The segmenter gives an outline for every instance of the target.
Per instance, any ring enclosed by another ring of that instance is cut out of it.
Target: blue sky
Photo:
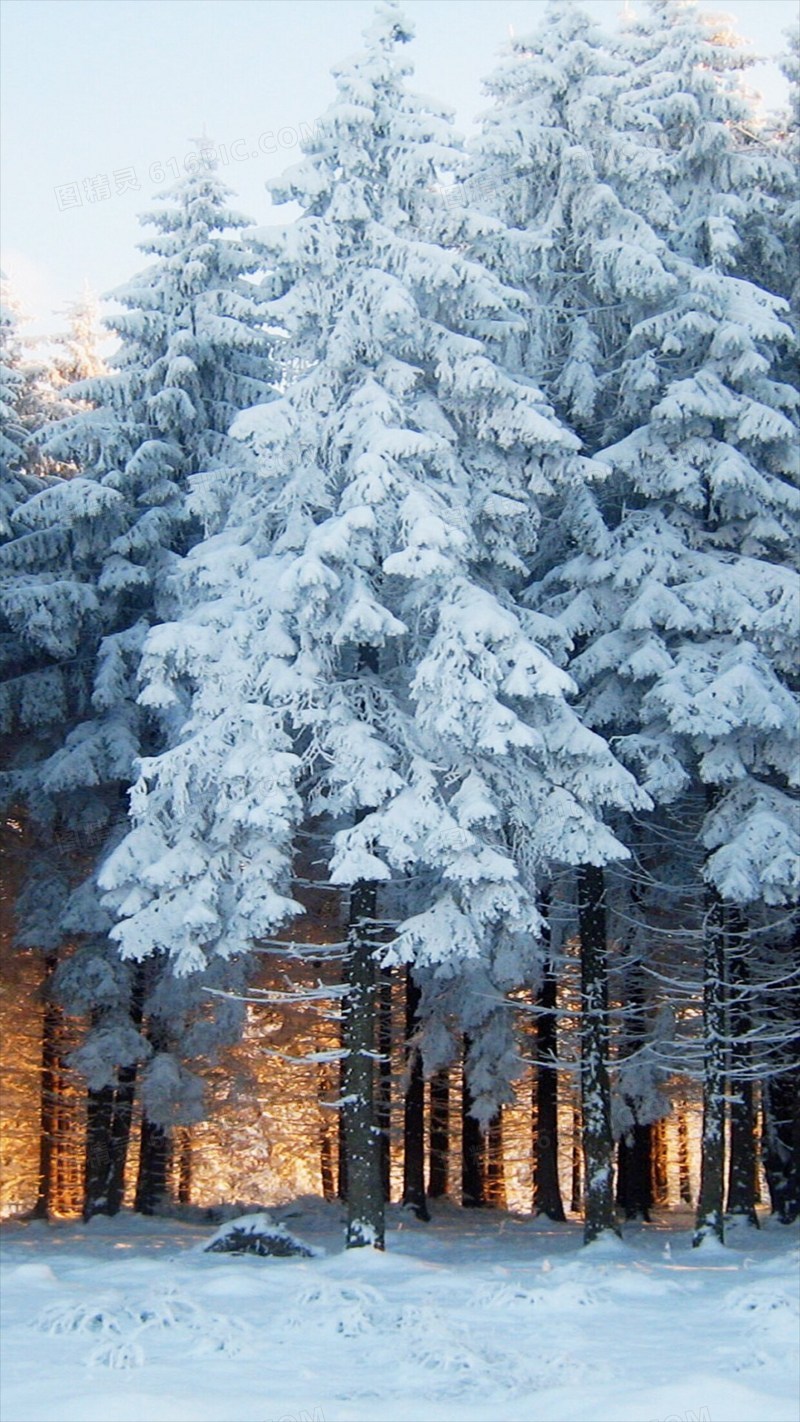
[[[142,231],[136,217],[178,172],[194,136],[205,131],[229,152],[224,174],[237,195],[234,205],[262,224],[274,219],[263,181],[298,159],[298,140],[333,96],[330,66],[356,49],[373,8],[372,0],[2,0],[2,200],[0,226],[3,265],[31,320],[31,333],[59,327],[54,311],[88,284],[100,294],[122,283],[145,262],[135,245]],[[480,83],[510,32],[526,34],[541,16],[544,0],[405,0],[404,10],[415,23],[415,87],[452,106],[463,132],[483,105]],[[786,87],[773,61],[784,48],[781,32],[797,21],[796,0],[724,0],[703,8],[729,11],[757,53],[772,61],[751,70],[750,83],[764,93],[769,108],[784,101]],[[608,26],[616,25],[624,0],[589,0],[583,7]]]

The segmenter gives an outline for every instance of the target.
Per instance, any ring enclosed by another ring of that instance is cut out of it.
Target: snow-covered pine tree
[[[618,53],[628,61],[631,83],[626,99],[628,122],[651,135],[664,165],[660,182],[654,183],[660,199],[652,210],[656,228],[674,250],[702,267],[713,264],[787,299],[797,295],[800,266],[798,215],[800,208],[800,174],[797,163],[797,99],[795,90],[787,115],[771,116],[760,106],[759,95],[745,85],[746,74],[756,58],[726,17],[702,12],[695,0],[649,0],[648,9],[619,37]],[[796,383],[796,360],[785,359],[781,377]],[[787,75],[790,79],[797,36],[789,36]]]
[[[101,337],[99,303],[87,284],[80,296],[68,303],[64,311],[66,326],[54,339],[56,350],[51,362],[58,382],[61,386],[74,384],[104,374],[105,363],[99,349]]]
[[[502,219],[481,232],[479,249],[494,271],[507,273],[530,297],[523,336],[515,335],[507,356],[521,370],[540,374],[547,397],[582,437],[589,454],[602,447],[610,433],[628,429],[645,410],[654,375],[635,352],[625,361],[630,332],[641,318],[671,298],[676,282],[667,265],[667,246],[649,219],[664,205],[652,176],[658,162],[641,136],[622,121],[630,68],[594,22],[573,6],[549,5],[535,34],[514,39],[507,54],[485,84],[495,104],[483,115],[475,152],[473,181],[484,194],[484,208]],[[607,1075],[608,1041],[605,884],[597,865],[586,865],[576,882],[577,913],[582,925],[584,1143],[587,1184],[586,1239],[611,1226],[613,1216],[611,1106]],[[544,502],[547,530],[533,565],[538,575],[562,561],[575,546],[602,551],[603,523],[597,507],[614,501],[617,489],[603,486],[604,467],[586,461],[584,484],[558,490]],[[565,658],[570,634],[559,628],[561,640],[551,643],[556,654]]]
[[[606,443],[609,421],[623,418],[621,361],[631,328],[639,318],[668,299],[675,281],[664,265],[665,243],[650,222],[664,203],[653,180],[654,156],[640,133],[625,123],[624,103],[631,80],[628,65],[599,26],[576,6],[549,3],[534,34],[513,38],[503,59],[484,83],[494,105],[483,114],[475,148],[472,182],[484,196],[483,206],[502,220],[499,227],[487,225],[480,246],[490,266],[530,294],[525,330],[512,353],[522,368],[532,370],[561,417],[581,436],[589,453]],[[641,401],[646,401],[649,389],[646,369],[635,375]]]
[[[585,646],[570,666],[583,688],[589,723],[608,733],[656,800],[668,800],[687,784],[705,789],[707,805],[700,829],[707,885],[705,990],[706,1036],[704,1168],[696,1238],[722,1237],[724,1088],[723,960],[730,955],[730,909],[793,902],[799,840],[796,821],[797,707],[791,668],[798,589],[794,560],[798,544],[797,395],[781,377],[792,336],[782,301],[732,273],[740,246],[737,219],[746,224],[757,194],[758,168],[742,164],[734,115],[740,114],[719,71],[720,46],[689,5],[668,0],[653,7],[660,25],[660,64],[640,65],[640,109],[631,96],[628,113],[644,130],[655,120],[653,151],[662,161],[656,175],[671,212],[664,227],[673,245],[666,263],[675,283],[674,295],[631,331],[629,354],[646,362],[653,375],[652,408],[637,430],[599,454],[613,467],[621,492],[619,506],[606,509],[606,534],[550,576],[568,591],[561,621]]]
[[[126,958],[166,950],[187,971],[271,933],[291,912],[291,840],[303,819],[328,827],[329,880],[350,893],[349,1061],[345,1095],[349,1135],[349,1245],[383,1242],[377,1143],[371,1112],[376,921],[391,894],[399,922],[390,956],[439,981],[520,982],[529,974],[540,922],[535,903],[536,875],[553,861],[602,863],[625,852],[599,819],[604,806],[628,807],[644,799],[600,738],[585,730],[567,703],[572,685],[539,644],[543,623],[515,605],[507,586],[522,576],[535,536],[537,493],[576,476],[578,440],[557,423],[536,385],[494,360],[487,338],[517,324],[524,299],[465,251],[484,220],[437,203],[429,187],[461,162],[446,117],[407,92],[399,48],[410,32],[394,6],[380,9],[361,56],[335,71],[338,97],[317,127],[305,160],[272,187],[304,209],[297,223],[261,238],[272,268],[273,314],[302,373],[281,399],[239,419],[233,429],[260,461],[258,477],[240,484],[221,530],[189,553],[173,583],[182,587],[183,616],[147,637],[143,665],[147,703],[188,706],[183,735],[165,754],[144,759],[133,801],[136,827],[107,863],[102,878],[121,920],[115,934]]]
[[[17,477],[24,467],[26,435],[18,410],[22,395],[23,377],[20,370],[21,358],[18,334],[18,320],[6,276],[0,273],[0,478],[0,536],[7,537],[9,531],[8,518],[23,488]]]
[[[35,413],[41,411],[41,400],[36,398],[36,371],[29,361],[25,360],[18,308],[8,279],[0,272],[0,543],[12,537],[11,515],[16,506],[41,488],[35,450],[31,442],[32,420]]]
[[[68,388],[68,397],[87,403],[45,433],[44,452],[55,460],[78,465],[81,475],[54,484],[26,501],[11,518],[16,537],[1,550],[0,605],[4,622],[28,659],[1,687],[4,716],[18,737],[19,753],[5,777],[9,795],[25,804],[32,822],[90,873],[63,925],[81,938],[81,1001],[86,1009],[86,983],[98,983],[93,1025],[95,1090],[118,1090],[119,1073],[135,1066],[137,1050],[150,1053],[136,1026],[138,991],[132,966],[119,964],[92,887],[93,862],[119,836],[136,757],[165,743],[169,724],[137,703],[139,658],[146,629],[169,610],[166,576],[176,557],[200,534],[200,523],[188,504],[193,487],[203,497],[214,480],[246,464],[246,451],[229,441],[228,428],[236,412],[270,396],[271,361],[257,290],[246,278],[257,269],[257,257],[238,232],[247,221],[227,207],[228,192],[202,152],[193,171],[166,195],[164,207],[146,218],[158,234],[142,245],[156,260],[115,296],[125,310],[108,322],[122,342],[112,370]],[[89,1211],[107,1206],[105,1185],[86,1203]],[[103,1085],[98,1064],[100,1043],[105,1051]],[[129,1081],[120,1109],[129,1114]]]
[[[786,32],[787,49],[781,66],[791,87],[787,113],[779,120],[774,138],[779,144],[785,163],[785,180],[775,194],[771,211],[773,240],[770,245],[771,265],[769,269],[772,279],[769,288],[788,299],[795,329],[800,328],[800,35],[795,28]],[[794,377],[797,381],[797,367],[795,363]]]
[[[42,1016],[39,1105],[38,1185],[32,1213],[45,1219],[50,1214],[54,1200],[57,1168],[57,1126],[61,1080],[59,1055],[60,1010],[52,994],[53,977],[57,967],[60,936],[53,926],[69,888],[59,865],[49,860],[37,835],[25,834],[28,871],[23,877],[22,910],[14,946],[24,952],[30,948],[41,955],[42,972],[41,981]],[[0,289],[0,549],[14,537],[13,518],[24,502],[45,487],[31,441],[28,415],[35,403],[31,397],[32,371],[24,356],[16,306],[4,275]],[[29,655],[18,637],[0,619],[0,679],[17,678],[29,662]],[[8,734],[14,729],[9,719],[0,714],[0,752],[5,763],[14,750]]]

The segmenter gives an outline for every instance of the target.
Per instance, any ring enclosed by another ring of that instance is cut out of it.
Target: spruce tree
[[[114,933],[127,957],[165,948],[190,968],[269,933],[291,912],[291,841],[302,820],[327,825],[329,877],[350,895],[347,1104],[350,1245],[383,1242],[376,1137],[370,1113],[378,920],[390,888],[400,919],[388,959],[412,963],[425,995],[426,974],[454,987],[467,1013],[484,1018],[469,989],[491,983],[501,1016],[502,987],[522,981],[537,950],[536,876],[553,861],[603,863],[625,852],[600,818],[605,806],[646,803],[601,738],[585,729],[567,703],[573,686],[538,640],[541,623],[516,604],[511,591],[535,542],[538,491],[578,478],[578,441],[559,424],[537,386],[496,359],[494,337],[519,325],[524,297],[492,274],[469,250],[482,219],[438,205],[428,190],[444,169],[461,164],[445,117],[407,92],[399,48],[410,32],[396,8],[380,9],[361,57],[336,70],[337,100],[317,126],[306,159],[272,189],[304,210],[294,226],[265,238],[275,319],[284,325],[290,362],[303,371],[280,399],[237,421],[233,431],[258,457],[258,477],[240,482],[218,531],[187,555],[182,566],[183,616],[149,634],[144,653],[145,701],[189,708],[182,736],[171,751],[145,760],[133,803],[137,827],[110,859],[102,877],[121,920]]]
[[[796,822],[797,710],[790,651],[798,586],[793,563],[798,527],[796,394],[781,377],[793,337],[782,301],[735,274],[741,217],[744,233],[757,196],[758,169],[740,149],[735,118],[741,111],[720,70],[720,46],[687,5],[671,1],[655,7],[657,27],[645,37],[655,57],[642,63],[629,115],[658,121],[653,147],[671,249],[666,264],[674,281],[673,296],[630,330],[628,361],[639,359],[653,372],[652,404],[638,428],[597,456],[612,466],[619,498],[605,507],[605,531],[595,549],[577,554],[548,576],[566,590],[562,623],[584,646],[569,666],[583,688],[588,721],[608,734],[656,800],[670,801],[686,786],[701,788],[707,800],[697,833],[704,850],[706,1066],[704,1174],[696,1238],[722,1234],[724,1089],[724,972],[729,948],[729,908],[789,903],[796,892]]]
[[[145,632],[169,607],[168,574],[176,559],[200,535],[202,515],[191,504],[211,498],[215,479],[245,462],[244,451],[228,439],[228,427],[236,411],[270,396],[271,362],[257,292],[245,277],[257,268],[257,257],[236,233],[247,221],[226,206],[227,192],[201,153],[195,169],[148,219],[158,233],[143,246],[156,260],[115,296],[125,310],[109,323],[121,340],[112,370],[67,388],[78,408],[43,433],[44,455],[81,472],[52,484],[19,506],[12,519],[15,536],[2,550],[0,608],[10,635],[25,656],[1,686],[7,726],[17,732],[19,755],[5,776],[9,795],[25,804],[32,822],[71,862],[73,880],[87,878],[67,904],[62,931],[78,935],[80,968],[63,979],[65,1001],[72,1002],[75,983],[82,1009],[92,1012],[93,1091],[113,1094],[121,1089],[120,1076],[152,1052],[137,1023],[141,993],[135,969],[120,963],[106,936],[110,922],[92,887],[96,861],[121,834],[136,757],[165,742],[170,727],[138,703],[138,668]],[[107,1161],[87,1210],[106,1209],[109,1201]],[[117,1104],[128,1117],[131,1081]]]

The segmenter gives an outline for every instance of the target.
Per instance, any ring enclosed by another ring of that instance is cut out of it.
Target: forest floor
[[[366,1250],[342,1252],[340,1208],[308,1197],[270,1211],[300,1237],[327,1252],[314,1259],[282,1259],[202,1253],[214,1227],[130,1216],[79,1224],[7,1223],[1,1251],[2,1422],[437,1422],[795,1422],[800,1415],[798,1368],[798,1230],[767,1222],[760,1231],[743,1225],[731,1231],[729,1248],[690,1249],[689,1216],[665,1216],[655,1225],[628,1228],[625,1239],[582,1249],[578,1225],[555,1226],[496,1211],[466,1212],[443,1205],[426,1226],[391,1208],[385,1256]]]

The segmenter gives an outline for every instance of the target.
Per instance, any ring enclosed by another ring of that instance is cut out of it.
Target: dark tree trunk
[[[141,1126],[139,1164],[134,1204],[135,1211],[147,1215],[155,1213],[157,1209],[169,1196],[169,1174],[171,1158],[171,1138],[169,1130],[144,1115]]]
[[[406,969],[406,1016],[405,1021],[407,1049],[406,1069],[408,1081],[404,1105],[404,1146],[403,1205],[411,1208],[418,1219],[425,1221],[430,1219],[425,1197],[424,1150],[424,1080],[421,1056],[418,1048],[414,1043],[414,1037],[419,1025],[418,1016],[421,993],[410,968]]]
[[[179,1142],[177,1195],[179,1203],[188,1205],[191,1201],[192,1175],[192,1145],[191,1128],[187,1126],[181,1129]]]
[[[692,1205],[692,1199],[688,1126],[687,1115],[687,1102],[682,1102],[678,1110],[677,1122],[678,1128],[678,1154],[679,1192],[681,1203]]]
[[[83,1220],[87,1221],[96,1215],[110,1213],[108,1209],[112,1170],[111,1151],[111,1139],[114,1105],[114,1087],[110,1085],[96,1090],[90,1089],[87,1093],[85,1150],[84,1163],[84,1191]]]
[[[613,1139],[611,1129],[610,1089],[606,1061],[608,1052],[605,889],[603,870],[588,864],[578,869],[578,906],[581,947],[581,1086],[585,1182],[584,1242],[588,1244],[607,1231],[618,1233],[614,1209],[613,1172]]]
[[[724,1243],[725,1078],[725,987],[724,980],[725,958],[723,907],[716,890],[709,889],[704,935],[704,1042],[703,1113],[700,1186],[693,1244],[697,1246],[709,1237]]]
[[[621,1136],[618,1144],[616,1204],[627,1220],[650,1220],[650,1210],[653,1203],[652,1180],[652,1157],[653,1131],[650,1124],[641,1124],[638,1119],[639,1102],[634,1095],[624,1093],[624,1100],[632,1119],[632,1125]],[[646,1040],[646,997],[640,962],[634,961],[628,965],[625,975],[626,994],[627,998],[624,1049],[624,1058],[639,1051]],[[634,889],[631,902],[638,908],[639,893]]]
[[[581,1213],[583,1209],[582,1174],[582,1126],[580,1108],[579,1104],[574,1102],[572,1112],[571,1169],[570,1209],[574,1213]]]
[[[337,1115],[338,1159],[337,1174],[337,1195],[340,1200],[346,1201],[348,1189],[347,1149],[345,1114],[344,1105],[340,1103]],[[342,1055],[339,1064],[339,1101],[343,1103],[346,1095],[347,1068],[346,1061],[346,1055]],[[340,1033],[340,1045],[344,1053],[346,1047],[346,1031],[344,1011],[343,1012]]]
[[[771,1211],[780,1223],[789,1224],[800,1218],[800,1070],[794,1069],[762,1082],[762,1147],[764,1168],[770,1199]]]
[[[748,999],[749,975],[746,954],[746,926],[740,913],[729,911],[729,1001],[731,1094],[730,1099],[730,1123],[727,1213],[744,1218],[751,1225],[758,1227],[756,1206],[757,1172],[756,1125],[754,1084],[751,1074],[751,1053],[747,1038],[751,1025]]]
[[[381,1140],[381,1174],[384,1197],[387,1202],[391,1199],[391,1113],[392,1091],[392,969],[380,969],[379,974],[378,1053],[377,1123]]]
[[[334,1200],[337,1195],[333,1148],[330,1132],[323,1121],[320,1131],[320,1170],[321,1186],[324,1199],[328,1201]]]
[[[462,1207],[482,1207],[485,1203],[482,1158],[482,1133],[478,1122],[471,1113],[474,1102],[468,1079],[468,1060],[470,1048],[470,1039],[464,1035],[464,1060],[462,1082]]]
[[[430,1133],[429,1168],[428,1192],[430,1199],[447,1197],[449,1182],[449,1070],[443,1067],[432,1076],[429,1085],[429,1111]]]
[[[124,1197],[125,1173],[133,1112],[136,1079],[138,1072],[137,1064],[119,1069],[117,1084],[114,1094],[114,1104],[110,1126],[109,1151],[109,1173],[106,1214],[114,1215],[121,1209]]]
[[[650,1175],[652,1198],[652,1204],[656,1207],[666,1207],[669,1202],[669,1179],[666,1122],[663,1118],[651,1124],[650,1141],[650,1150],[651,1168]]]
[[[63,1017],[61,1009],[52,996],[52,979],[58,964],[57,952],[45,954],[42,990],[43,1005],[41,1050],[39,1156],[37,1194],[32,1213],[32,1218],[47,1219],[53,1213],[56,1190],[56,1165],[58,1156],[60,1100],[63,1087],[61,1074],[62,1066],[60,1052]]]
[[[540,1011],[536,1018],[536,1063],[534,1075],[536,1118],[533,1140],[533,1214],[561,1222],[566,1219],[561,1195],[558,1167],[558,1087],[557,1064],[557,977],[552,963],[548,961],[545,966],[539,1005]]]
[[[505,1209],[507,1205],[505,1182],[503,1120],[502,1105],[488,1125],[485,1140],[485,1197],[487,1205],[499,1209]]]
[[[652,1130],[650,1125],[634,1123],[629,1132],[620,1137],[618,1146],[617,1205],[628,1220],[640,1220],[649,1221],[652,1204],[652,1165],[651,1154]]]
[[[119,1069],[115,1091],[110,1144],[110,1169],[108,1199],[108,1213],[113,1216],[121,1209],[124,1197],[126,1164],[129,1146],[138,1069],[138,1062]],[[141,1028],[143,1017],[144,996],[148,969],[144,961],[134,968],[131,986],[130,1017],[137,1030]]]
[[[335,1199],[337,1194],[333,1142],[333,1124],[328,1103],[331,1093],[331,1085],[330,1064],[320,1063],[317,1070],[319,1113],[320,1176],[323,1196],[328,1201]]]
[[[345,1101],[344,1110],[347,1163],[347,1248],[370,1246],[380,1250],[384,1248],[384,1220],[385,1206],[381,1174],[381,1138],[376,1119],[373,1063],[376,1032],[376,968],[372,950],[372,934],[377,902],[377,891],[374,882],[359,882],[351,889],[350,918],[348,933],[348,986],[345,1010]]]

